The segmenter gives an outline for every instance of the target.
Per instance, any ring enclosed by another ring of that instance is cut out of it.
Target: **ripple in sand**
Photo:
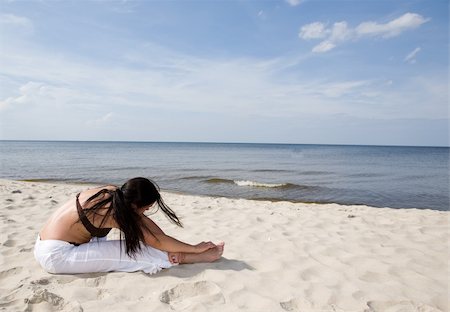
[[[0,272],[0,280],[8,277],[11,276],[15,275],[19,273],[23,270],[23,267],[19,266],[20,267],[15,267],[7,270],[1,271]]]
[[[401,312],[405,311],[424,312],[441,312],[441,310],[432,307],[425,304],[420,303],[412,301],[372,301],[366,302],[369,308],[363,311],[366,312]]]

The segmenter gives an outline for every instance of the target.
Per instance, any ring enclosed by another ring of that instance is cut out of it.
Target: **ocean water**
[[[140,176],[148,177],[156,181],[163,190],[202,195],[301,202],[352,204],[361,204],[379,207],[406,208],[426,208],[440,210],[449,210],[449,147],[342,146],[326,145],[256,144],[112,142],[0,141],[0,178],[22,180],[41,180],[122,184],[129,178]]]

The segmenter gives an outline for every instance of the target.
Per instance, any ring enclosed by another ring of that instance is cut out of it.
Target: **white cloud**
[[[299,6],[297,5],[301,4],[302,0],[285,0],[289,5],[294,6]]]
[[[259,18],[263,19],[263,20],[267,18],[267,17],[266,13],[262,10],[260,10],[257,15]]]
[[[341,22],[334,23],[329,40],[336,43],[345,41],[351,39],[353,35],[353,30],[349,29],[346,22],[345,21]]]
[[[419,47],[417,47],[407,55],[404,59],[404,61],[409,63],[414,64],[416,61],[415,57],[421,50],[421,48]]]
[[[299,36],[302,39],[325,39],[313,48],[312,52],[321,53],[329,51],[336,47],[339,44],[351,40],[355,40],[366,37],[380,36],[383,38],[388,38],[400,35],[402,32],[416,28],[429,20],[416,13],[405,13],[405,14],[393,20],[383,24],[370,21],[361,23],[357,27],[353,29],[349,27],[346,21],[337,22],[330,28],[326,28],[324,24],[320,22],[316,22],[305,25],[300,29]]]
[[[326,25],[320,22],[316,22],[302,26],[300,30],[299,37],[306,40],[311,39],[317,39],[324,38],[329,32],[330,31],[326,29]]]
[[[328,40],[321,42],[320,44],[315,46],[312,51],[315,52],[320,53],[328,51],[332,49],[336,46],[335,44]]]
[[[95,94],[90,94],[84,91],[75,89],[65,86],[61,86],[61,83],[55,80],[55,84],[39,82],[35,80],[32,80],[25,83],[19,85],[19,86],[16,90],[12,90],[15,94],[7,96],[4,100],[0,98],[0,110],[8,110],[36,108],[42,110],[49,110],[60,109],[66,107],[70,107],[81,106],[92,103],[94,101],[98,101],[98,96]],[[46,80],[50,77],[40,77]],[[5,97],[5,94],[0,94],[1,97]],[[34,79],[39,79],[36,75]]]
[[[356,27],[356,33],[360,36],[376,36],[380,35],[385,38],[393,37],[398,35],[407,30],[413,29],[418,27],[429,20],[416,13],[406,13],[398,18],[391,21],[387,23],[382,24],[370,21],[362,23]]]
[[[199,59],[162,48],[158,49],[152,44],[148,48],[134,49],[132,57],[128,53],[126,60],[133,60],[133,66],[129,68],[125,66],[104,67],[98,64],[85,64],[65,58],[52,58],[46,53],[35,48],[7,53],[0,51],[0,66],[4,75],[14,77],[25,75],[31,81],[46,81],[45,84],[30,83],[16,89],[11,89],[1,95],[6,105],[12,108],[20,108],[21,97],[26,97],[26,102],[35,104],[40,111],[48,111],[55,107],[61,112],[76,113],[81,115],[101,116],[107,106],[109,111],[121,111],[119,118],[123,118],[132,111],[137,109],[144,114],[150,110],[200,112],[204,114],[255,114],[270,117],[292,116],[292,114],[329,113],[340,108],[335,102],[333,110],[328,107],[328,100],[323,97],[324,83],[312,83],[310,77],[305,77],[305,82],[281,79],[280,73],[292,66],[298,66],[298,59],[294,62],[289,59],[239,59],[219,60]],[[111,117],[90,121],[87,126],[95,126]],[[337,97],[345,93],[337,91],[330,91],[327,97]]]
[[[12,14],[0,14],[0,25],[6,26],[4,25],[6,25],[22,27],[26,27],[28,28],[33,26],[33,24],[31,20],[25,17]]]
[[[113,117],[114,113],[110,112],[96,119],[86,121],[86,125],[91,126],[97,127],[106,125]]]
[[[323,85],[323,94],[329,97],[336,98],[341,97],[345,95],[351,94],[353,95],[358,93],[363,87],[371,85],[369,81],[346,81],[344,82],[332,83]]]
[[[121,111],[119,118],[126,116],[130,110],[138,110],[144,114],[150,110],[181,111],[221,114],[256,114],[262,116],[279,117],[296,115],[323,114],[328,115],[341,112],[348,112],[362,117],[375,114],[382,116],[384,111],[373,102],[370,106],[379,111],[373,112],[364,105],[355,110],[352,103],[361,101],[365,103],[379,100],[369,99],[368,92],[377,92],[384,87],[367,80],[347,81],[315,81],[307,77],[286,80],[282,73],[291,66],[298,66],[298,62],[293,63],[288,59],[259,60],[255,59],[215,60],[200,59],[161,48],[161,54],[154,55],[149,52],[158,50],[151,44],[148,50],[134,49],[133,61],[140,66],[130,68],[119,66],[105,68],[99,65],[85,64],[68,59],[54,59],[44,52],[40,55],[37,49],[30,49],[19,57],[20,52],[1,56],[4,61],[1,65],[4,74],[12,77],[26,73],[30,80],[14,91],[15,95],[2,94],[6,100],[0,102],[1,107],[20,108],[27,104],[39,107],[41,111],[50,111],[56,107],[62,112],[77,112],[82,116],[87,114],[100,117],[87,123],[87,126],[105,125],[114,115],[110,113],[103,115],[106,107],[110,111]],[[65,69],[61,75],[61,68]],[[388,99],[386,103],[393,102]]]
[[[353,34],[353,30],[349,29],[346,22],[340,22],[334,23],[331,29],[326,29],[322,30],[322,34],[327,34],[328,38],[317,45],[312,49],[313,52],[320,53],[326,52],[336,47],[340,43],[348,40],[352,38]]]
[[[410,89],[406,88],[396,94],[392,92],[392,86],[386,86],[386,82],[351,79],[341,80],[337,79],[317,80],[308,73],[297,70],[301,64],[311,56],[280,57],[272,59],[240,58],[200,58],[185,54],[151,43],[121,44],[117,52],[124,57],[111,65],[106,66],[100,61],[93,62],[79,57],[71,58],[69,54],[59,55],[48,49],[43,49],[31,43],[18,47],[12,44],[0,49],[0,66],[3,77],[9,77],[15,84],[10,88],[4,88],[0,97],[0,107],[10,107],[3,115],[8,117],[9,129],[26,129],[29,125],[19,117],[30,112],[25,108],[32,107],[32,114],[37,113],[41,115],[40,124],[62,123],[64,116],[70,116],[74,131],[61,126],[58,131],[62,137],[69,131],[91,133],[102,130],[109,135],[110,131],[131,131],[134,126],[149,130],[157,124],[170,123],[167,116],[186,114],[188,120],[194,115],[199,119],[214,120],[222,118],[217,116],[238,116],[242,118],[290,118],[297,115],[307,119],[311,116],[328,116],[341,113],[364,118],[369,117],[392,118],[404,116],[406,106],[410,117],[417,117],[422,101],[414,106],[409,102],[415,102],[416,94],[422,91],[419,84],[414,89],[414,96],[409,96]],[[346,23],[338,23],[329,27],[328,38],[319,45],[324,50],[331,49],[337,44],[354,36]],[[440,109],[429,110],[419,116],[434,117],[442,115]],[[79,130],[75,121],[84,119],[89,116],[83,130]],[[439,91],[430,89],[422,95],[433,99],[432,93]],[[391,105],[396,105],[400,108],[393,112],[389,110]],[[442,103],[434,99],[429,103]]]
[[[11,96],[5,99],[0,101],[0,109],[5,109],[10,108],[16,105],[29,105],[34,103],[37,98],[42,96],[45,92],[43,84],[37,82],[31,81],[23,85],[19,89],[19,95],[15,96]]]

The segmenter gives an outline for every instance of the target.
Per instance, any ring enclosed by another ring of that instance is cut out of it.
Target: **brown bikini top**
[[[85,214],[81,205],[79,201],[79,196],[81,195],[77,193],[76,200],[77,209],[80,220],[86,229],[91,235],[93,237],[104,237],[108,235],[108,234],[111,230],[111,228],[99,228],[94,226],[89,220]]]

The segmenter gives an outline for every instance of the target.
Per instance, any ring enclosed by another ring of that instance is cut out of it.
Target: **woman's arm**
[[[144,224],[151,232],[150,234],[147,229],[143,229],[144,236],[146,244],[157,249],[169,252],[199,253],[201,253],[209,249],[216,247],[216,245],[211,242],[203,242],[196,245],[192,245],[185,243],[165,234],[151,219],[146,216],[143,216]]]
[[[160,227],[148,217],[144,215],[143,220],[145,226],[154,234],[164,234],[164,233]]]

